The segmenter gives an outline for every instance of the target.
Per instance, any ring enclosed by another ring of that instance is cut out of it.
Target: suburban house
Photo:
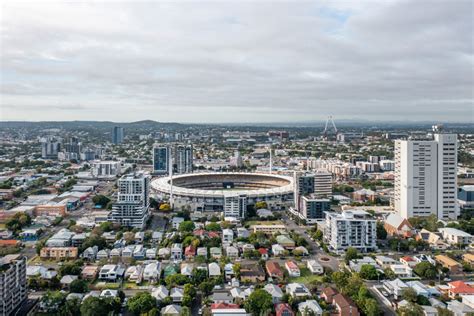
[[[307,266],[310,271],[314,274],[323,274],[324,272],[323,266],[320,264],[315,260],[308,260],[307,262]]]
[[[118,265],[110,264],[106,265],[104,265],[100,270],[99,275],[99,279],[109,281],[115,282],[118,279],[123,277],[125,270],[124,268]]]
[[[241,282],[247,282],[254,283],[261,282],[265,281],[266,275],[263,269],[260,265],[256,264],[242,264],[240,270],[240,278]]]
[[[282,298],[284,294],[280,287],[276,285],[272,284],[268,284],[264,286],[264,290],[268,292],[272,297],[273,304],[280,303]]]
[[[285,264],[285,266],[288,272],[290,277],[299,277],[300,275],[300,270],[296,263],[293,261],[286,261]]]
[[[449,269],[450,272],[454,274],[458,274],[462,272],[462,266],[460,263],[453,259],[445,255],[436,255],[435,258],[436,262],[440,264],[443,267]]]
[[[336,307],[337,313],[336,315],[343,316],[359,316],[360,314],[356,305],[350,298],[340,293],[339,294],[334,295],[332,304]]]
[[[288,303],[278,303],[280,304],[275,304],[275,312],[276,316],[293,316],[295,315],[291,307]]]
[[[311,297],[311,293],[307,287],[303,284],[299,283],[288,283],[286,287],[286,293],[295,299],[299,299],[307,297]]]
[[[267,261],[265,265],[267,273],[269,276],[269,277],[281,280],[284,278],[284,274],[278,262],[274,261]]]

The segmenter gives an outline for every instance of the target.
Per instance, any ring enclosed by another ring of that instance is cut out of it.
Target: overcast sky
[[[474,121],[473,0],[348,1],[213,1],[209,2],[179,1],[154,3],[150,1],[95,1],[91,3],[5,0],[1,6],[1,120],[97,120],[130,121],[146,119],[181,122],[284,122],[324,120],[329,114],[337,119]]]

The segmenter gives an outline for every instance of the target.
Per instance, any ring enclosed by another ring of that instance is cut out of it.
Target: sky
[[[323,121],[330,115],[336,120],[412,121],[474,122],[473,0],[299,1],[181,1],[36,1],[4,0],[0,9],[0,120],[52,121],[63,120],[102,120],[126,122],[148,119],[166,122],[221,123],[237,123]]]

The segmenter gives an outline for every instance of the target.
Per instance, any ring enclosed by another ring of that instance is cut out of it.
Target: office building
[[[114,126],[112,132],[112,143],[115,144],[119,144],[123,143],[124,137],[124,127]]]
[[[63,150],[64,152],[74,154],[78,156],[76,157],[80,157],[81,149],[81,144],[78,139],[77,137],[73,137],[69,138],[68,142],[64,143]]]
[[[233,217],[241,219],[245,218],[247,207],[247,199],[246,195],[225,195],[224,198],[224,217]]]
[[[174,163],[174,173],[179,174],[193,173],[193,149],[192,145],[183,145],[179,144],[174,147],[174,155],[173,159]]]
[[[326,218],[324,232],[324,237],[330,249],[338,253],[342,253],[350,247],[355,248],[361,252],[375,251],[377,247],[376,244],[376,220],[369,216],[368,212],[352,210],[354,211],[345,211],[341,213],[333,212],[325,212]]]
[[[169,174],[170,149],[171,148],[167,145],[155,145],[153,148],[153,173],[156,174],[161,175],[165,175]]]
[[[314,175],[314,195],[321,198],[326,197],[331,197],[332,195],[332,175],[331,173],[324,170],[318,170]]]
[[[14,254],[10,255],[7,255],[0,258],[0,315],[13,315],[14,313],[21,305],[25,301],[27,297],[26,263],[26,257],[19,254]]]
[[[138,172],[136,173],[128,174],[121,177],[118,181],[118,195],[117,202],[113,204],[111,212],[108,217],[109,221],[125,226],[143,229],[149,216],[149,200],[150,180],[150,176],[142,172]]]
[[[457,199],[458,197],[458,202],[461,208],[474,208],[474,185],[464,185],[459,189]]]
[[[47,138],[41,140],[41,146],[42,158],[45,159],[57,159],[58,157],[58,153],[60,152],[61,148],[61,144],[60,140],[53,137],[47,137]]]
[[[434,214],[440,219],[456,219],[459,213],[459,208],[457,204],[457,135],[440,133],[434,133],[433,139],[419,139],[397,140],[395,144],[395,187],[394,202],[396,211],[404,218],[408,218],[416,216],[427,216]]]

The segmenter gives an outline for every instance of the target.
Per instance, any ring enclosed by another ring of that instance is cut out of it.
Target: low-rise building
[[[76,247],[43,247],[40,252],[40,257],[46,259],[54,259],[58,260],[65,259],[73,259],[78,257],[78,248]]]
[[[435,258],[436,262],[440,264],[443,267],[449,269],[450,273],[457,274],[462,272],[462,266],[460,263],[453,259],[445,255],[436,255]]]
[[[445,241],[452,245],[467,245],[472,243],[474,239],[473,240],[474,237],[470,234],[463,231],[455,228],[446,227],[444,228],[440,228],[438,229],[441,233]]]
[[[300,270],[296,263],[293,261],[286,261],[285,263],[285,267],[287,270],[290,277],[299,277],[301,274]]]

